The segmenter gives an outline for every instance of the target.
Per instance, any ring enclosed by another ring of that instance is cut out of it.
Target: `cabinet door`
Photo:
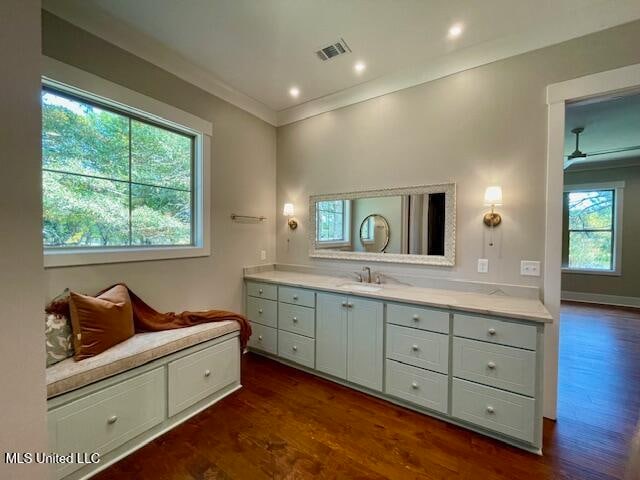
[[[347,377],[347,296],[325,293],[318,293],[316,303],[316,370],[344,379]]]
[[[348,301],[348,330],[347,337],[348,341],[347,370],[347,379],[352,382],[375,390],[382,391],[383,375],[383,306],[382,302],[350,297]]]

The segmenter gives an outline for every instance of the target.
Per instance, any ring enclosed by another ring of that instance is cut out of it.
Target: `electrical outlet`
[[[478,273],[488,273],[489,265],[489,260],[487,259],[478,259],[478,264],[477,269]]]
[[[540,261],[532,261],[522,260],[521,263],[521,268],[520,273],[524,276],[540,276]]]
[[[261,260],[263,261],[267,259],[267,254],[266,250],[261,250],[260,255]]]

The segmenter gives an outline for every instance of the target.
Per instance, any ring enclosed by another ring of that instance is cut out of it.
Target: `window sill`
[[[210,248],[199,246],[186,246],[184,247],[133,248],[119,249],[101,249],[97,250],[91,249],[58,250],[44,249],[44,267],[49,268],[117,263],[149,261],[210,256]]]
[[[334,242],[329,241],[325,242],[317,242],[316,248],[322,249],[323,248],[330,248],[347,247],[351,247],[351,242]]]
[[[562,268],[562,273],[570,274],[587,275],[615,276],[620,276],[623,274],[619,271],[613,270],[604,270],[586,269],[582,269]]]

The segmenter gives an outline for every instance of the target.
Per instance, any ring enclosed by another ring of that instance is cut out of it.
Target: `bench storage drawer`
[[[247,293],[249,296],[268,299],[273,300],[277,300],[277,291],[278,287],[274,284],[255,282],[247,282]]]
[[[281,330],[278,333],[278,355],[282,357],[310,368],[314,368],[315,364],[315,340],[310,338]]]
[[[277,327],[277,302],[275,301],[252,297],[247,297],[247,317],[251,322],[255,322],[267,326],[275,328]]]
[[[537,330],[535,326],[505,321],[488,317],[484,317],[455,313],[453,322],[454,335],[494,343],[510,346],[532,350],[536,349]]]
[[[66,455],[70,452],[99,452],[102,456],[163,421],[166,404],[164,368],[161,367],[106,388],[52,410],[48,412],[49,445],[57,453]],[[72,463],[56,465],[56,478],[61,478],[82,467],[84,464]]]
[[[291,287],[280,286],[278,296],[279,301],[291,304],[304,306],[312,308],[315,308],[315,292],[303,289]]]
[[[447,413],[448,397],[448,379],[447,375],[429,371],[403,364],[392,360],[386,360],[386,393],[424,407],[443,413]]]
[[[278,308],[279,308],[278,317],[278,328],[284,330],[309,337],[315,337],[315,309],[280,302]]]
[[[449,332],[449,312],[408,305],[387,304],[387,323],[394,324],[414,328],[448,334]]]
[[[233,338],[196,352],[174,361],[168,364],[168,408],[169,416],[172,416],[223,388],[237,381],[240,377],[240,355],[238,338]]]
[[[251,324],[252,328],[252,335],[248,342],[248,346],[257,350],[261,350],[274,355],[277,355],[277,329],[269,327],[252,322]]]
[[[533,442],[536,422],[534,399],[454,378],[452,392],[452,415],[457,418],[488,429],[528,442]]]
[[[533,397],[535,393],[536,352],[461,338],[454,338],[453,345],[453,375],[460,378]]]
[[[436,333],[394,325],[387,325],[387,358],[399,361],[410,365],[443,373],[448,373],[449,353],[449,336],[444,334]]]

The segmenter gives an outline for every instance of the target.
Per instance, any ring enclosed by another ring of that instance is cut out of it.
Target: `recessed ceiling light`
[[[364,62],[358,61],[354,66],[354,70],[358,73],[359,73],[363,72],[366,68],[366,64]]]
[[[463,28],[461,24],[453,24],[449,29],[448,33],[450,38],[456,38],[462,34]]]
[[[296,98],[299,96],[300,92],[299,88],[296,87],[292,87],[289,91],[290,95],[295,98]]]

